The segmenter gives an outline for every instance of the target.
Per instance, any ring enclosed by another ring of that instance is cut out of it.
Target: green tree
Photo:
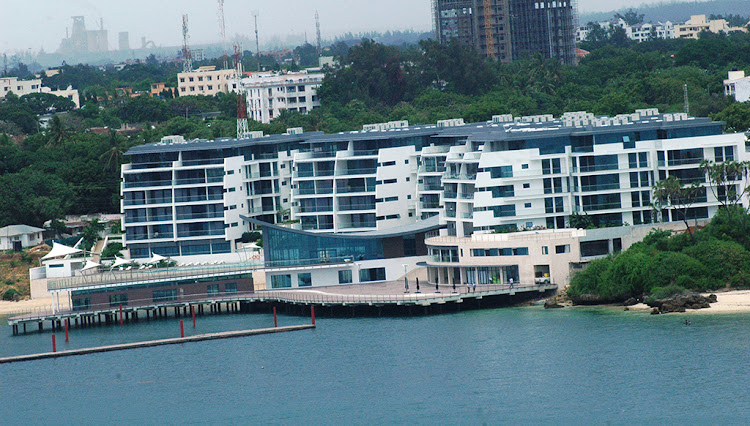
[[[668,178],[657,182],[653,189],[655,205],[664,208],[671,208],[673,212],[677,212],[684,224],[689,235],[694,239],[694,232],[691,228],[688,221],[690,219],[689,212],[692,205],[696,203],[699,197],[706,190],[699,183],[695,182],[686,186],[681,183],[679,179],[674,176],[669,176]]]

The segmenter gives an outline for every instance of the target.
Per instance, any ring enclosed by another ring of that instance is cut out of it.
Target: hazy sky
[[[139,47],[141,37],[146,37],[159,45],[170,46],[181,45],[181,14],[189,14],[191,42],[196,44],[219,41],[217,0],[31,0],[25,3],[18,0],[0,0],[0,9],[4,16],[0,29],[0,52],[39,50],[41,46],[48,52],[55,51],[71,22],[70,16],[81,15],[86,18],[87,29],[98,29],[100,17],[104,19],[104,26],[109,32],[110,49],[117,49],[117,32],[130,31],[130,47]],[[261,43],[275,36],[283,38],[290,34],[306,34],[311,42],[315,37],[314,12],[319,10],[323,39],[346,32],[359,32],[371,30],[406,29],[431,30],[430,0],[265,0],[225,0],[227,37],[237,34],[250,35],[252,24],[251,11],[258,10]],[[655,3],[661,0],[579,0],[579,9],[583,12],[615,10],[624,7],[631,7],[646,3]]]

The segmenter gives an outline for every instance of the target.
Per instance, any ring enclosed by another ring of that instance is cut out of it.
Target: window
[[[291,288],[292,286],[291,279],[291,275],[271,275],[271,282],[272,288]]]
[[[530,189],[530,184],[528,183],[524,183],[523,185],[523,189]]]
[[[175,289],[171,289],[169,290],[155,290],[152,294],[152,298],[153,302],[157,302],[170,301],[176,300],[177,296],[177,293]]]
[[[499,167],[493,167],[489,168],[490,174],[492,179],[499,178],[509,178],[513,176],[512,166],[501,166]]]
[[[118,294],[114,295],[110,295],[109,297],[109,301],[110,307],[116,307],[121,305],[123,306],[127,306],[128,304],[128,295],[126,294]]]
[[[530,208],[532,207],[532,203],[528,202],[529,203],[525,203],[524,206],[526,208]]]
[[[225,286],[225,293],[230,294],[236,294],[237,292],[237,283],[226,283]]]
[[[338,271],[338,276],[339,284],[348,284],[352,283],[352,277],[353,279],[352,271],[350,270],[342,270]]]
[[[549,253],[549,251],[548,246],[542,246],[542,255],[548,255]]]
[[[206,295],[210,297],[213,296],[218,296],[219,294],[219,285],[217,284],[207,285]]]
[[[72,300],[72,307],[73,311],[87,310],[90,309],[90,298],[78,298]]]
[[[360,270],[360,282],[385,281],[386,277],[385,268],[381,267],[382,268],[376,268],[364,269]]]
[[[570,245],[557,245],[555,248],[555,252],[556,254],[560,254],[569,253],[570,251]]]
[[[311,273],[299,273],[298,276],[298,287],[308,287],[312,286],[312,284]]]
[[[589,241],[580,243],[581,257],[601,256],[609,254],[609,240],[598,240],[596,241]]]

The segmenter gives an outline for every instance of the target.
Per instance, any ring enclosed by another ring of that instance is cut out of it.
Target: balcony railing
[[[349,187],[337,188],[337,193],[363,193],[374,192],[375,188],[374,187],[370,188],[364,187],[366,186],[362,186],[360,187]]]
[[[188,237],[211,236],[223,236],[225,232],[223,228],[219,230],[210,230],[188,231],[178,231],[178,237],[182,238],[183,237]]]
[[[377,168],[350,168],[343,170],[336,170],[336,176],[341,176],[362,175],[373,175],[377,173]]]
[[[668,164],[670,167],[677,166],[696,164],[700,164],[705,159],[702,157],[698,157],[696,158],[674,159],[672,159],[668,160]]]
[[[123,188],[132,188],[153,187],[172,186],[173,182],[170,178],[170,180],[147,181],[127,182],[123,182]]]
[[[361,203],[363,204],[358,204],[340,205],[339,208],[340,211],[345,211],[368,210],[375,210],[376,207],[374,203]]]
[[[441,191],[444,189],[443,185],[439,184],[423,184],[419,186],[422,191]]]
[[[582,185],[580,192],[594,192],[598,191],[609,190],[620,189],[620,183],[612,183],[610,184],[588,185]]]
[[[180,214],[177,215],[177,220],[184,220],[201,219],[220,218],[224,218],[224,213],[222,210],[221,212],[205,213]]]
[[[457,193],[455,192],[445,192],[444,194],[444,198],[447,199],[456,199],[457,197]]]

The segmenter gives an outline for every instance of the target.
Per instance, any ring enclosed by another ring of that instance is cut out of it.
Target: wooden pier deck
[[[281,327],[258,329],[234,331],[206,334],[185,337],[130,343],[97,347],[79,349],[57,352],[52,352],[19,356],[0,358],[0,364],[30,361],[44,359],[65,357],[97,353],[117,351],[159,346],[170,345],[211,340],[234,338],[275,333],[297,331],[315,328],[315,324],[307,324],[303,325],[298,325]]]
[[[406,294],[402,282],[387,282],[367,285],[356,285],[287,290],[271,290],[210,296],[188,296],[168,301],[134,300],[123,306],[92,306],[86,310],[65,310],[53,311],[51,307],[10,317],[8,321],[15,335],[27,333],[29,324],[43,332],[45,323],[51,324],[50,330],[62,330],[66,319],[70,327],[111,324],[168,317],[188,317],[194,309],[196,314],[230,312],[249,312],[270,311],[271,305],[285,308],[284,313],[295,315],[309,315],[309,306],[322,307],[318,312],[322,315],[339,316],[369,315],[373,316],[412,315],[419,313],[433,314],[465,309],[487,308],[512,304],[517,300],[533,297],[557,290],[557,284],[510,285],[478,285],[475,292],[463,287],[440,286],[436,288],[434,284],[423,285],[419,293],[414,287]]]

